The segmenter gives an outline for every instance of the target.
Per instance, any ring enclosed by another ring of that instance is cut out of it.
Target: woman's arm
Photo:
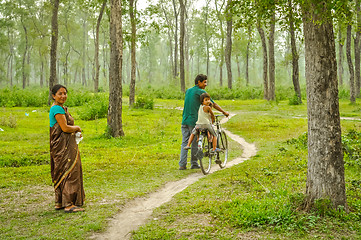
[[[79,126],[75,126],[67,125],[67,123],[66,118],[64,114],[57,114],[56,113],[55,118],[57,121],[63,132],[70,133],[77,132],[81,132],[81,128]]]

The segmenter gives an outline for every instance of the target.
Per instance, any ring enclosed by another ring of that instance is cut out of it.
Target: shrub
[[[17,126],[17,120],[15,116],[11,114],[10,114],[8,118],[4,116],[3,115],[0,119],[0,125],[3,126],[7,126],[11,128],[16,128]]]
[[[148,95],[144,95],[142,96],[137,96],[136,101],[134,105],[135,108],[154,109],[154,101],[152,97]]]
[[[350,130],[343,135],[342,136],[342,144],[343,148],[345,165],[348,166],[356,166],[361,167],[361,133],[356,131],[357,130]]]
[[[294,93],[293,97],[289,98],[289,105],[300,105],[301,103],[301,102],[297,95],[295,94]]]
[[[99,93],[94,95],[93,99],[88,102],[85,103],[79,112],[79,115],[80,119],[85,120],[93,120],[101,118],[105,118],[107,116],[108,108],[108,100],[105,94],[103,94]]]

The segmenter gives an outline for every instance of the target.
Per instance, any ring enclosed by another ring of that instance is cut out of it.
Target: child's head
[[[204,105],[208,105],[208,104],[205,103],[210,103],[209,105],[210,105],[211,107],[211,103],[210,99],[211,98],[209,94],[207,93],[203,93],[202,95],[201,93],[200,100],[201,104]]]

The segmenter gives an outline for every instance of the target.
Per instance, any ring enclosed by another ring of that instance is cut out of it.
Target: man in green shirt
[[[180,170],[185,170],[187,163],[187,155],[188,151],[183,148],[188,145],[187,144],[192,131],[196,124],[198,117],[198,111],[201,104],[200,99],[200,94],[207,92],[203,89],[205,89],[207,85],[207,76],[202,74],[198,74],[195,79],[195,87],[190,88],[186,91],[184,103],[182,124],[181,128],[182,132],[182,139],[180,160],[179,162]],[[192,143],[191,154],[191,169],[196,169],[200,168],[198,164],[196,156],[197,148],[196,138],[195,137]],[[224,111],[222,108],[211,99],[214,108],[222,113],[228,117],[229,113]]]

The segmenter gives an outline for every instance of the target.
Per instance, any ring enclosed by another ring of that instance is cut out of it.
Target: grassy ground
[[[106,229],[107,219],[120,210],[124,203],[135,197],[144,195],[160,187],[166,182],[180,179],[198,170],[178,171],[178,159],[181,134],[180,129],[181,111],[168,108],[182,107],[182,100],[155,100],[156,108],[152,110],[124,109],[123,118],[125,137],[118,139],[109,139],[104,136],[106,120],[81,121],[77,114],[82,111],[82,107],[70,108],[76,123],[82,127],[84,139],[80,144],[84,175],[84,182],[86,194],[86,212],[78,214],[65,214],[61,211],[53,211],[53,188],[51,182],[49,161],[48,108],[0,108],[0,140],[0,228],[0,239],[86,239],[94,232],[100,232]],[[360,167],[346,167],[346,182],[349,205],[353,212],[347,215],[342,212],[322,211],[307,214],[296,210],[302,202],[306,179],[307,155],[304,134],[307,130],[306,105],[290,106],[286,102],[270,103],[262,100],[236,101],[217,101],[225,109],[238,114],[226,124],[227,129],[242,136],[249,142],[255,142],[258,149],[258,155],[237,166],[217,172],[202,179],[179,194],[169,203],[156,210],[151,221],[134,234],[134,239],[333,239],[361,239],[360,213],[361,209],[361,186]],[[361,118],[360,105],[349,105],[347,101],[341,101],[341,116],[346,117]],[[360,121],[342,120],[342,126],[344,133],[349,129],[361,130]],[[242,153],[237,144],[231,142],[232,158]]]
[[[83,121],[79,119],[79,113],[83,111],[82,107],[74,107],[69,109],[70,113],[74,116],[76,124],[81,126],[84,138],[80,146],[84,177],[84,186],[86,195],[85,212],[78,214],[66,214],[62,211],[54,211],[54,197],[50,174],[49,155],[48,108],[0,108],[0,143],[0,239],[87,239],[93,232],[106,230],[107,220],[121,209],[124,203],[136,197],[142,196],[157,189],[167,182],[180,179],[198,170],[178,171],[178,164],[181,139],[180,125],[181,117],[181,111],[168,108],[182,105],[182,101],[165,101],[159,100],[154,110],[131,109],[125,108],[123,114],[123,125],[126,136],[118,139],[109,139],[105,137],[106,119],[99,119],[91,121]],[[232,157],[238,156],[242,151],[237,144],[231,142],[232,152]]]
[[[352,212],[348,214],[342,211],[333,211],[327,208],[327,201],[320,201],[315,204],[319,207],[310,213],[300,211],[304,194],[307,170],[307,141],[304,133],[307,131],[306,106],[289,106],[286,102],[274,103],[269,103],[259,100],[225,103],[239,114],[228,123],[227,129],[244,137],[250,142],[255,142],[258,148],[258,154],[250,160],[226,170],[217,172],[206,178],[202,179],[179,194],[169,203],[156,210],[151,221],[134,233],[133,239],[361,239],[361,184],[360,167],[346,166],[345,174],[348,202]],[[360,118],[360,105],[349,105],[347,101],[341,101],[341,116],[348,117]],[[342,120],[342,128],[344,133],[351,129],[360,130],[361,125],[360,121],[350,120]]]

